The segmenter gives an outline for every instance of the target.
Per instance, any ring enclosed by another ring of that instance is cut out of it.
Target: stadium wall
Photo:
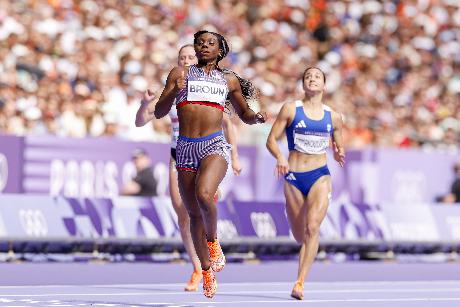
[[[142,147],[150,154],[154,167],[155,175],[158,180],[158,196],[168,196],[168,180],[169,146],[165,144],[131,142],[109,138],[70,139],[51,136],[30,136],[24,137],[0,136],[0,193],[28,193],[72,197],[113,197],[118,196],[120,188],[136,171],[130,158],[132,150]],[[452,167],[455,162],[460,162],[459,152],[424,151],[413,149],[368,149],[348,151],[346,165],[341,169],[329,155],[328,165],[333,176],[333,199],[348,199],[354,203],[378,204],[383,202],[408,203],[433,202],[436,197],[447,192],[454,177]],[[242,146],[238,149],[244,172],[236,177],[229,171],[220,188],[224,198],[229,198],[244,201],[283,201],[283,181],[274,177],[275,161],[264,148]]]
[[[24,137],[0,136],[0,249],[49,250],[67,244],[66,250],[71,251],[98,248],[122,252],[141,246],[140,250],[147,252],[182,248],[176,218],[167,192],[168,176],[169,146],[165,144],[141,143],[110,139],[67,139],[55,137]],[[333,182],[333,199],[321,231],[321,245],[323,250],[353,252],[400,250],[457,250],[460,240],[460,206],[445,206],[433,204],[433,199],[438,195],[446,193],[453,178],[452,166],[458,159],[458,153],[424,152],[417,150],[369,149],[348,152],[346,166],[342,169],[333,161],[329,161]],[[282,187],[284,183],[273,175],[275,162],[264,149],[253,147],[240,147],[239,152],[244,171],[241,176],[236,177],[229,173],[221,186],[223,196],[219,206],[219,235],[227,248],[236,252],[263,251],[274,248],[298,249],[290,233],[284,210]],[[151,156],[158,185],[159,196],[154,198],[122,197],[118,196],[121,185],[133,175],[135,170],[130,158],[132,150],[143,147]]]

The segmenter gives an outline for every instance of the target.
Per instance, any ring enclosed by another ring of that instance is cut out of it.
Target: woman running
[[[193,265],[194,270],[189,281],[184,289],[186,291],[197,291],[198,286],[202,279],[202,273],[200,261],[195,251],[190,231],[190,221],[184,204],[180,196],[179,191],[176,167],[176,151],[177,141],[179,134],[179,123],[176,108],[171,108],[169,114],[172,124],[172,132],[171,153],[169,173],[169,187],[172,204],[175,211],[178,217],[178,223],[182,240],[186,251]],[[231,164],[235,175],[239,175],[242,170],[238,156],[236,141],[236,134],[232,122],[228,116],[224,116],[223,123],[223,131],[226,139],[232,147],[231,156]],[[136,117],[136,126],[143,126],[148,122],[154,118],[154,110],[156,101],[155,96],[146,90]],[[183,67],[197,64],[198,62],[193,45],[190,44],[182,46],[179,50],[178,59],[178,66]],[[217,192],[214,199],[217,203]]]
[[[319,245],[319,231],[321,223],[325,217],[331,196],[331,177],[326,162],[326,150],[329,146],[331,136],[334,153],[334,159],[343,167],[345,160],[342,137],[342,122],[341,115],[322,103],[323,92],[326,80],[324,73],[316,67],[310,67],[305,70],[302,78],[305,97],[303,101],[297,101],[284,104],[273,125],[267,141],[267,147],[270,152],[277,160],[276,171],[277,176],[284,176],[285,180],[284,189],[287,216],[295,239],[301,246],[297,279],[291,294],[295,299],[303,300],[303,293],[304,281],[316,256]],[[281,152],[277,140],[281,138],[284,132],[286,133],[289,151],[288,161]]]
[[[225,175],[228,166],[230,147],[222,134],[222,126],[223,114],[228,96],[234,109],[243,122],[250,124],[263,123],[266,119],[266,115],[262,113],[256,113],[250,109],[246,100],[254,98],[255,92],[254,88],[250,82],[241,78],[231,71],[219,68],[218,64],[229,52],[228,44],[224,37],[217,33],[206,31],[200,31],[194,34],[194,47],[198,60],[198,64],[187,67],[176,67],[169,73],[165,87],[155,108],[155,118],[161,118],[167,115],[176,100],[179,122],[179,136],[176,150],[177,156],[176,167],[178,171],[179,190],[190,217],[192,239],[202,267],[204,295],[210,298],[216,293],[217,285],[214,273],[223,269],[225,261],[217,236],[217,210],[213,200],[218,187]]]

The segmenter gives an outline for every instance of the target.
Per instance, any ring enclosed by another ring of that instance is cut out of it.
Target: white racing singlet
[[[172,127],[171,136],[171,148],[174,148],[174,150],[177,146],[177,142],[179,134],[179,121],[177,111],[177,109],[173,106],[170,111],[169,114],[171,121],[171,129]]]
[[[211,106],[224,110],[225,105],[228,93],[228,86],[223,72],[215,69],[208,74],[202,68],[192,65],[189,68],[186,79],[187,87],[179,92],[176,98],[178,108],[186,104],[199,104]]]

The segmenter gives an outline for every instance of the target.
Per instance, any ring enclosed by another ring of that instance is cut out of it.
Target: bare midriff
[[[309,154],[301,153],[295,150],[290,151],[288,160],[289,164],[289,170],[295,172],[305,172],[313,170],[321,167],[327,164],[326,154]]]
[[[214,107],[196,104],[186,104],[178,109],[179,127],[179,135],[190,138],[198,138],[207,136],[211,134],[222,130],[222,126],[223,112],[219,109]]]

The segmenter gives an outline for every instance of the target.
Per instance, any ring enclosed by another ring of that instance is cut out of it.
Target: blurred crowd
[[[259,102],[250,102],[253,108],[267,111],[271,122],[284,102],[302,98],[300,76],[305,68],[312,65],[320,67],[327,75],[325,103],[343,114],[345,122],[345,142],[349,148],[382,147],[419,147],[459,150],[460,136],[460,0],[358,0],[343,1],[327,0],[114,0],[0,0],[0,133],[19,135],[36,135],[51,134],[70,137],[88,137],[111,136],[134,140],[169,142],[170,124],[168,119],[156,120],[140,129],[135,127],[134,120],[142,92],[148,88],[157,91],[162,88],[168,73],[177,61],[177,50],[181,45],[192,42],[194,32],[204,28],[222,33],[230,43],[231,51],[222,64],[251,79],[260,90]],[[233,117],[239,131],[239,143],[264,144],[271,125],[246,126]]]

